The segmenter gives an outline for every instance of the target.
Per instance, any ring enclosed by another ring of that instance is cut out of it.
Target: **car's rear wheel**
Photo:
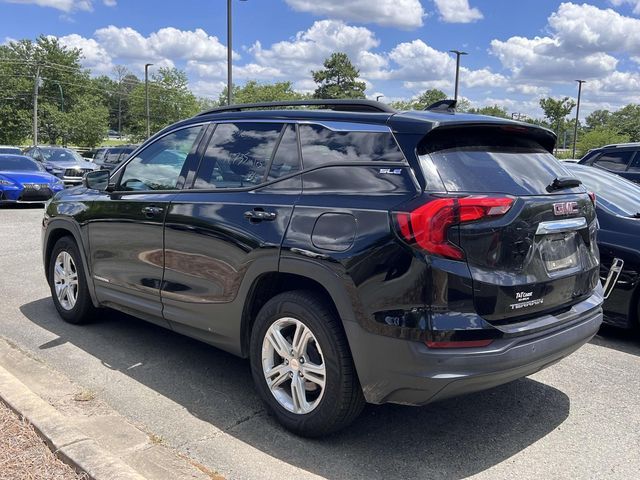
[[[88,291],[86,275],[83,268],[79,251],[75,241],[69,237],[63,237],[56,242],[52,251],[49,262],[49,281],[54,304],[60,316],[66,321],[73,324],[80,324],[85,323],[91,319],[95,313],[95,309],[93,305]]]
[[[280,422],[288,429],[300,435],[312,437],[325,435],[345,427],[359,415],[364,405],[364,400],[344,333],[335,315],[324,303],[322,297],[306,291],[294,291],[278,295],[266,303],[258,314],[252,332],[250,348],[252,374],[260,395]]]

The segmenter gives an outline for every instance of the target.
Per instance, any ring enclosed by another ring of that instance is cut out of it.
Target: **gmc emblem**
[[[570,202],[566,202],[558,203],[553,204],[554,215],[558,216],[569,215],[578,213],[578,203],[574,201]]]

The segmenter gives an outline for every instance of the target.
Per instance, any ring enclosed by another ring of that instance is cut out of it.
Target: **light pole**
[[[232,104],[233,95],[232,88],[233,90],[232,71],[232,51],[233,53],[232,44],[232,0],[227,0],[227,104],[230,105]],[[247,1],[245,0],[239,0],[242,1]]]
[[[576,152],[577,137],[578,129],[579,116],[581,97],[582,85],[587,82],[583,80],[575,80],[578,84],[578,96],[576,112],[576,119],[574,129],[573,150],[572,154],[572,158],[575,158]]]
[[[149,67],[153,65],[149,63],[145,65],[145,92],[146,114],[146,120],[147,138],[151,137],[150,136],[150,119],[149,96],[149,92],[148,71]]]
[[[40,67],[41,66],[37,65],[34,83],[33,106],[33,138],[34,146],[38,146],[38,98],[40,79]]]
[[[455,89],[454,100],[456,101],[458,100],[459,84],[460,56],[464,55],[468,55],[468,53],[463,51],[455,50],[450,50],[450,52],[456,54],[456,64],[455,85]]]

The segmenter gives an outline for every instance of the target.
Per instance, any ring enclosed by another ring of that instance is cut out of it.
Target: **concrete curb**
[[[96,441],[88,437],[76,428],[68,425],[68,420],[47,402],[34,393],[14,376],[6,370],[0,366],[0,398],[7,406],[30,422],[52,450],[60,459],[80,472],[86,473],[91,480],[145,480],[142,476],[129,466],[106,450],[98,445]]]

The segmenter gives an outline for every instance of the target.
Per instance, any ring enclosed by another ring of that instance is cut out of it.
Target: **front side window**
[[[300,139],[304,168],[307,169],[331,163],[368,162],[376,161],[391,162],[404,162],[404,157],[391,133],[387,132],[341,131],[334,131],[319,125],[299,125]]]
[[[613,171],[625,171],[633,155],[634,151],[615,151],[611,152],[605,152],[593,163],[602,168]]]
[[[217,125],[200,165],[193,188],[201,189],[242,188],[252,187],[264,182],[268,166],[276,144],[283,127],[281,123],[223,123]]]
[[[194,126],[173,132],[159,139],[147,147],[128,163],[120,180],[120,190],[131,191],[162,190],[172,190],[177,188],[177,184],[187,157],[191,152],[203,126]]]

